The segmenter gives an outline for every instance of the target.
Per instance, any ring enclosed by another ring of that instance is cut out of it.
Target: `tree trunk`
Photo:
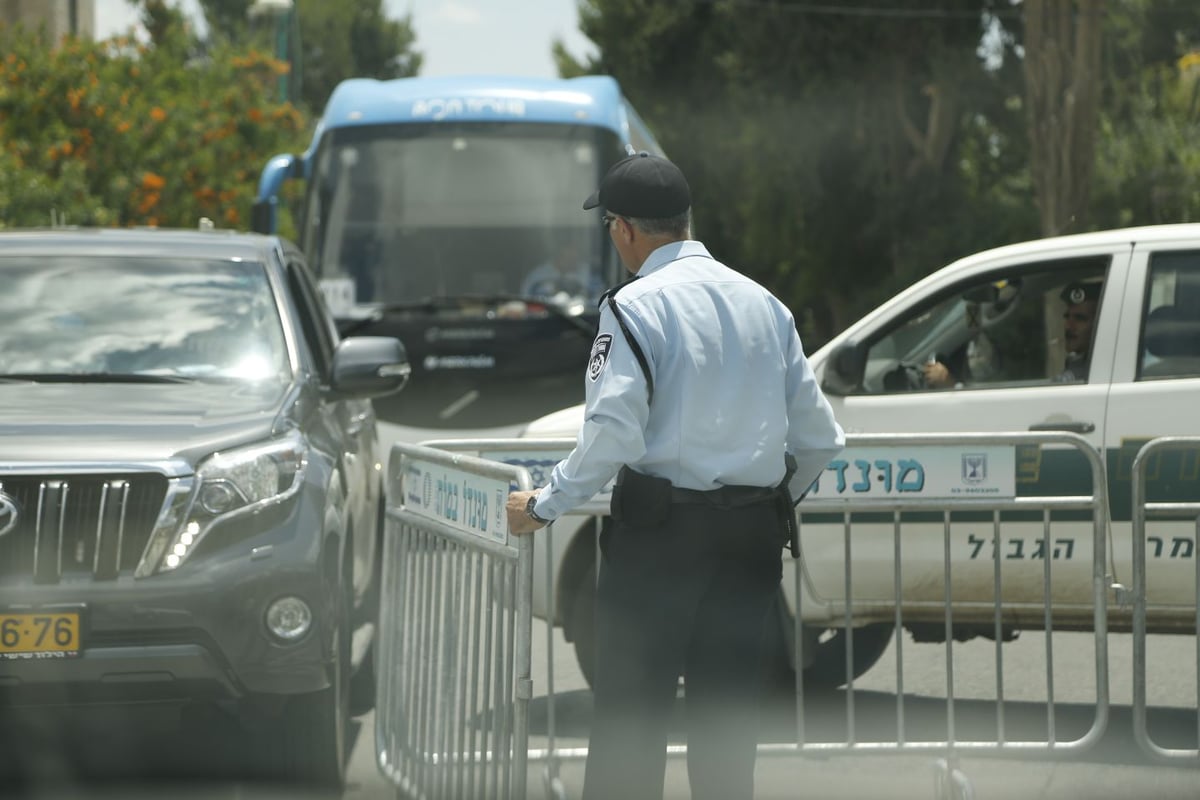
[[[1049,236],[1085,229],[1087,203],[1093,170],[1098,109],[1101,26],[1103,0],[1024,0],[1024,55],[1025,97],[1031,141],[1031,168],[1043,235]]]

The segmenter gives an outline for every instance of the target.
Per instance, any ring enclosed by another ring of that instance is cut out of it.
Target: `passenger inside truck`
[[[1004,386],[1041,385],[1053,382],[1086,382],[1090,347],[1104,273],[1100,263],[1088,270],[1053,268],[1048,263],[1043,269],[992,275],[954,288],[933,303],[900,318],[890,329],[869,346],[863,389],[866,393],[884,393],[993,388]],[[1071,301],[1079,293],[1079,303]]]

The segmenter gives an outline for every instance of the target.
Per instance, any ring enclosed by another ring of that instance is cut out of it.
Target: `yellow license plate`
[[[78,611],[60,612],[0,613],[0,659],[78,656],[81,646],[80,615]]]

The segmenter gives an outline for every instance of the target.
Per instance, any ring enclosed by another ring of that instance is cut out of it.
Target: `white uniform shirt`
[[[646,379],[607,302],[602,305],[598,332],[587,369],[585,419],[573,451],[553,469],[549,483],[539,494],[535,509],[539,516],[553,520],[596,495],[624,464],[641,473],[668,479],[676,487],[706,491],[725,485],[774,487],[784,478],[784,448],[795,456],[799,466],[791,485],[797,498],[844,447],[844,435],[808,364],[790,311],[763,287],[716,261],[699,241],[679,241],[651,252],[633,281],[622,288],[615,298],[628,328],[645,353],[655,389],[649,404]]]

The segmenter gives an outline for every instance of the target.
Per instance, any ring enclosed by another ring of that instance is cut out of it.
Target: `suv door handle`
[[[1029,431],[1063,431],[1084,434],[1095,432],[1095,427],[1094,423],[1088,422],[1064,422],[1062,423],[1040,423],[1029,426]]]

